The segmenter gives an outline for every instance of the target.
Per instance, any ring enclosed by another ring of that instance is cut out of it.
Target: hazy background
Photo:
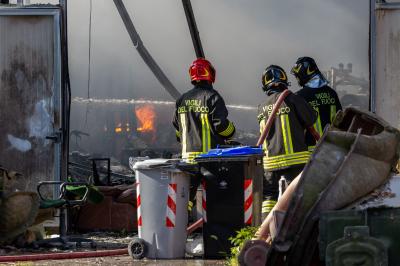
[[[353,62],[353,72],[368,77],[368,18],[369,1],[364,0],[199,0],[191,0],[206,56],[214,65],[217,71],[217,80],[215,86],[222,94],[227,103],[254,105],[262,95],[260,88],[260,76],[264,68],[270,64],[279,64],[289,71],[298,56],[308,55],[315,58],[321,69],[327,69],[340,63]],[[129,98],[157,98],[170,99],[161,86],[143,62],[133,47],[112,0],[92,0],[91,76],[90,95],[102,98],[108,97]],[[124,2],[145,45],[178,90],[184,92],[190,88],[187,73],[188,67],[195,57],[181,1],[177,0],[125,0]],[[87,96],[90,0],[69,0],[69,22],[70,66],[73,90],[73,96]],[[32,3],[49,1],[30,1]],[[292,77],[292,84],[296,85]]]
[[[192,4],[206,56],[216,68],[217,76],[215,87],[223,96],[227,104],[239,104],[257,106],[264,95],[260,88],[261,73],[269,64],[279,64],[288,71],[299,56],[310,56],[315,58],[321,70],[327,70],[341,63],[353,63],[353,73],[357,76],[368,77],[368,56],[369,0],[192,0]],[[73,97],[116,98],[172,100],[143,62],[132,44],[112,0],[69,0],[69,57],[72,91]],[[191,88],[188,76],[188,67],[195,58],[194,52],[181,0],[124,0],[125,5],[144,44],[172,82],[181,93]],[[87,124],[84,120],[99,120],[94,109],[89,106],[82,108],[73,105],[72,116],[72,129],[87,130]],[[254,111],[239,115],[233,110],[231,117],[243,130],[258,128]],[[293,90],[298,90],[297,85],[293,77],[289,75]],[[90,13],[92,17],[92,28],[89,28]],[[45,3],[50,1],[32,1],[31,3]],[[91,52],[89,72],[89,48]],[[91,42],[89,42],[89,32],[91,32]]]

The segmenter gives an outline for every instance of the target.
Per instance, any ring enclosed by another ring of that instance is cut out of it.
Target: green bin
[[[345,262],[359,263],[357,265],[370,265],[374,261],[378,261],[380,266],[389,265],[394,266],[400,265],[400,208],[375,208],[361,211],[353,210],[344,210],[323,212],[319,224],[319,249],[320,259],[325,261],[327,265],[346,265]]]

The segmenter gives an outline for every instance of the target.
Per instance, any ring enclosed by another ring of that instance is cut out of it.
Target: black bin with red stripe
[[[222,258],[230,254],[231,245],[229,238],[235,236],[237,231],[246,226],[260,226],[261,220],[262,186],[263,175],[262,154],[262,148],[246,147],[237,147],[229,149],[215,149],[204,155],[195,159],[200,169],[203,179],[202,183],[203,191],[203,216],[204,222],[203,226],[204,258],[209,259],[215,259]]]

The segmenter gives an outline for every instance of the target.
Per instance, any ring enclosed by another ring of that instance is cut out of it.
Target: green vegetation
[[[229,238],[230,241],[232,245],[231,251],[231,255],[228,259],[226,263],[228,265],[235,265],[233,266],[239,265],[238,262],[237,257],[243,245],[247,240],[251,240],[258,229],[258,227],[254,227],[248,226],[250,227],[245,227],[238,231],[237,230],[237,235]]]

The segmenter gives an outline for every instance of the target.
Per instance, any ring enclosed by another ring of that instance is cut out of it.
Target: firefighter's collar
[[[320,88],[327,85],[328,83],[328,82],[322,75],[318,74],[319,75],[316,75],[304,85],[307,87],[312,88]]]
[[[195,86],[193,87],[198,88],[213,89],[213,85],[205,82],[200,82],[202,83],[195,84]]]

